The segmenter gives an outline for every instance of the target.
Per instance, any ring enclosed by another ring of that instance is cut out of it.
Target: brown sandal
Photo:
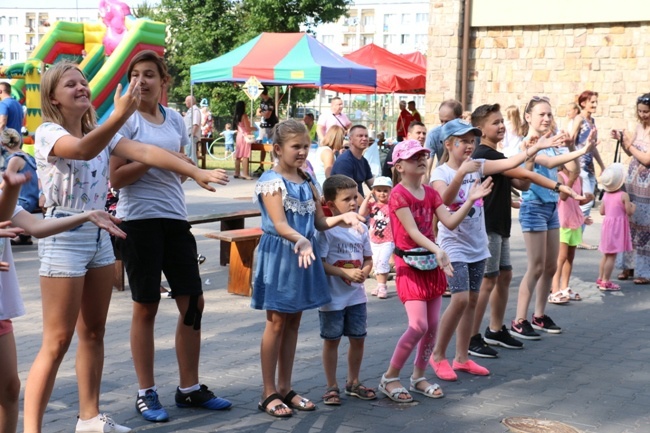
[[[634,269],[624,269],[617,277],[618,280],[623,280],[621,281],[627,280],[632,277],[634,277]]]
[[[341,406],[340,393],[340,389],[336,386],[326,388],[326,393],[322,397],[324,405]]]

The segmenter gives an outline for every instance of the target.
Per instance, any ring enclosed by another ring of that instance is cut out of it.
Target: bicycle
[[[210,143],[207,148],[207,154],[211,159],[220,161],[233,160],[234,158],[234,152],[232,152],[227,156],[225,156],[225,141],[224,137],[218,137]]]

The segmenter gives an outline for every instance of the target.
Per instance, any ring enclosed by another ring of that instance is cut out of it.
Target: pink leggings
[[[433,351],[441,307],[441,297],[428,301],[406,301],[404,304],[407,314],[409,323],[408,328],[399,340],[396,347],[390,363],[393,368],[400,370],[403,368],[408,358],[411,354],[415,346],[418,345],[417,355],[414,362],[415,366],[421,369],[425,369]]]

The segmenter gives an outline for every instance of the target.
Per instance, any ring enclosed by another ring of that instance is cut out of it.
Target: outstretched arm
[[[229,181],[227,174],[224,169],[207,170],[203,170],[191,164],[181,157],[168,151],[155,146],[141,143],[123,137],[114,148],[113,154],[127,160],[138,161],[144,164],[172,171],[184,176],[192,177],[201,187],[210,191],[216,190],[208,184],[213,183],[224,185]]]
[[[110,142],[117,133],[121,127],[136,110],[140,100],[140,83],[136,78],[132,78],[128,89],[122,97],[121,94],[122,85],[118,84],[114,100],[115,104],[115,108],[112,114],[105,122],[83,137],[79,138],[71,135],[66,135],[58,139],[54,145],[51,152],[52,155],[67,159],[80,160],[88,160],[92,159],[100,153]]]
[[[473,206],[475,201],[489,194],[492,189],[492,178],[488,177],[481,183],[475,182],[470,191],[468,198],[461,208],[452,214],[443,205],[435,209],[436,215],[442,224],[451,230],[455,229],[463,220],[467,215]]]
[[[60,218],[52,218],[42,219],[38,218],[26,211],[22,211],[15,215],[11,220],[13,224],[24,229],[29,233],[37,238],[41,238],[46,237],[72,229],[86,222],[91,222],[100,228],[106,230],[111,234],[121,238],[125,238],[126,234],[116,226],[122,221],[102,210],[94,210]]]

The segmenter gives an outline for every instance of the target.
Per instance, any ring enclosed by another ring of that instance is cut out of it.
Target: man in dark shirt
[[[370,189],[375,181],[368,161],[363,157],[363,153],[369,144],[368,136],[368,132],[365,126],[361,125],[355,125],[350,130],[349,135],[350,145],[349,150],[344,151],[336,160],[331,171],[331,175],[338,174],[345,175],[353,179],[357,182],[359,195],[359,205],[363,200],[364,195],[363,188],[364,181]]]
[[[268,89],[265,88],[260,95],[261,100],[260,103],[260,110],[261,120],[260,127],[261,129],[259,138],[262,142],[266,137],[270,143],[272,142],[273,136],[272,134],[273,128],[279,121],[275,111],[275,104],[273,99],[268,94]],[[257,170],[254,171],[252,175],[259,176],[264,172],[264,162],[266,158],[266,151],[262,148],[260,155],[260,164]]]

